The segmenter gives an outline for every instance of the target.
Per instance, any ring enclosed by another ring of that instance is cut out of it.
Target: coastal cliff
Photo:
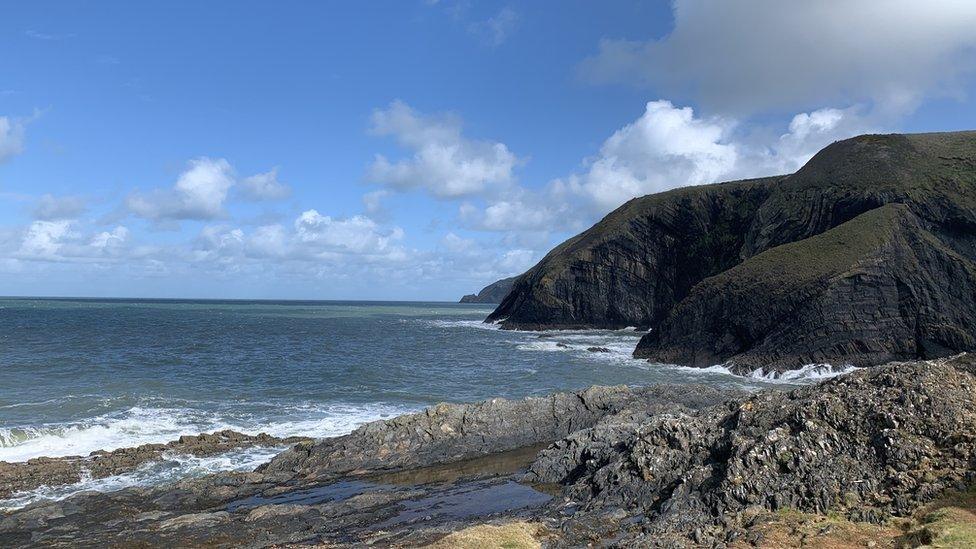
[[[562,244],[516,281],[512,291],[488,318],[510,329],[649,327],[634,356],[690,366],[726,364],[741,373],[761,368],[780,372],[812,363],[868,365],[887,361],[937,357],[976,348],[976,300],[973,296],[976,252],[976,132],[907,135],[866,135],[834,143],[822,150],[794,175],[684,188],[632,200],[583,233]]]
[[[517,277],[510,277],[495,282],[485,287],[477,294],[469,294],[462,297],[459,301],[461,303],[489,303],[494,304],[501,303],[512,287],[514,282]]]

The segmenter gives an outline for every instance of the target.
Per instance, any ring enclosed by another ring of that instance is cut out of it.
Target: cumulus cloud
[[[22,153],[24,149],[24,144],[26,121],[24,120],[13,119],[9,117],[3,116],[0,119],[0,163],[4,162],[17,155]]]
[[[580,75],[593,82],[624,82],[650,86],[670,96],[692,92],[709,110],[738,115],[774,110],[818,108],[824,105],[845,105],[869,101],[883,109],[897,111],[912,108],[923,95],[955,93],[960,79],[976,70],[973,52],[976,45],[976,3],[966,0],[934,0],[926,3],[909,0],[830,0],[815,2],[783,2],[779,0],[748,0],[737,2],[714,0],[673,0],[674,28],[669,34],[657,40],[639,41],[608,39],[601,42],[597,53],[580,64]]]
[[[396,227],[388,231],[382,230],[376,222],[365,216],[356,216],[346,219],[334,219],[329,216],[324,216],[314,209],[303,212],[296,220],[294,226],[297,239],[304,244],[311,245],[323,251],[363,254],[385,254],[390,251],[394,243],[402,239],[404,235],[402,229]]]
[[[722,120],[707,120],[695,117],[691,107],[677,108],[667,101],[653,101],[646,104],[645,111],[637,120],[621,128],[604,141],[596,158],[591,160],[587,172],[554,182],[556,194],[569,192],[583,195],[600,210],[608,210],[631,198],[680,186],[711,182],[732,171],[737,161],[736,147],[727,140],[733,124]]]
[[[461,121],[454,115],[423,115],[401,101],[394,101],[388,108],[373,111],[370,132],[376,135],[394,137],[400,146],[413,153],[411,157],[392,161],[378,154],[366,173],[368,181],[385,185],[396,190],[422,189],[439,198],[457,198],[495,192],[510,185],[514,180],[513,171],[519,160],[503,143],[470,139],[462,135]]]
[[[125,208],[134,215],[156,222],[171,220],[212,220],[225,217],[224,207],[232,188],[236,188],[241,196],[249,200],[274,200],[286,197],[290,192],[290,188],[277,180],[277,167],[268,172],[257,174],[238,181],[234,170],[228,160],[199,157],[188,162],[187,167],[179,176],[173,187],[169,189],[157,189],[147,193],[137,191],[130,194],[125,201]]]
[[[278,167],[267,172],[258,174],[242,179],[239,183],[239,190],[244,198],[251,200],[276,200],[287,198],[291,193],[291,188],[277,179]]]
[[[55,258],[67,239],[75,236],[71,231],[72,222],[68,220],[61,220],[57,221],[36,221],[30,224],[23,237],[20,248],[20,255],[28,257],[45,258]]]
[[[77,196],[56,196],[49,194],[45,194],[38,201],[32,210],[32,214],[35,219],[44,220],[59,220],[75,218],[84,213],[87,207],[85,199]]]
[[[38,220],[33,222],[24,229],[18,247],[11,256],[18,260],[54,262],[97,262],[113,259],[121,253],[129,237],[128,229],[121,225],[110,230],[87,235],[77,227],[78,221],[66,219],[57,220]]]
[[[187,169],[181,173],[172,189],[158,190],[148,194],[136,192],[129,195],[126,200],[126,207],[135,215],[155,221],[164,219],[185,220],[208,220],[224,216],[223,206],[234,180],[233,169],[226,159],[214,159],[202,157],[189,161]]]
[[[584,161],[582,170],[554,180],[543,190],[513,189],[502,197],[486,200],[483,207],[467,201],[459,207],[459,218],[468,228],[491,231],[574,231],[584,228],[629,199],[684,186],[744,178],[792,173],[819,150],[833,141],[881,129],[879,122],[856,107],[844,109],[826,108],[794,116],[785,131],[779,132],[742,123],[734,118],[700,117],[689,107],[679,107],[666,100],[648,102],[640,117],[617,130],[604,141],[596,155]]]
[[[313,208],[301,213],[294,221],[290,227],[278,224],[259,226],[249,233],[240,228],[223,225],[204,226],[195,241],[196,259],[243,258],[261,261],[269,259],[284,259],[296,261],[316,262],[324,260],[338,261],[344,263],[366,262],[378,259],[395,260],[403,258],[406,252],[400,243],[404,236],[403,230],[398,227],[385,228],[366,216],[357,216],[341,219],[321,214]]]

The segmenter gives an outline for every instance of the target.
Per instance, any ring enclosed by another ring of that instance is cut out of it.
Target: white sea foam
[[[113,491],[131,487],[150,486],[189,477],[200,476],[221,471],[250,471],[273,458],[285,447],[253,447],[233,451],[215,456],[201,457],[182,455],[164,455],[162,460],[147,463],[130,472],[93,480],[90,476],[84,476],[80,482],[57,486],[42,486],[32,490],[15,493],[6,499],[0,500],[0,510],[19,508],[38,501],[49,500],[60,500],[83,491]]]
[[[767,380],[778,381],[809,380],[818,380],[827,379],[850,373],[859,369],[850,365],[835,367],[829,364],[822,364],[807,364],[798,369],[790,370],[779,372],[771,371],[767,373],[761,367],[750,374],[750,377]]]
[[[429,326],[440,328],[447,328],[451,329],[460,328],[464,328],[490,330],[500,330],[500,324],[492,323],[487,323],[481,320],[421,320],[411,319],[410,322],[420,322]]]
[[[54,457],[76,455],[86,455],[95,450],[110,450],[150,443],[165,443],[176,439],[181,435],[230,429],[251,434],[262,432],[281,437],[292,436],[327,437],[348,433],[363,423],[411,411],[415,408],[382,404],[357,405],[336,403],[321,405],[299,405],[283,406],[273,418],[263,418],[240,414],[228,417],[212,412],[186,408],[135,407],[71,423],[5,428],[0,428],[0,461],[18,462],[41,456]]]
[[[660,368],[667,368],[692,375],[720,374],[734,377],[745,380],[749,379],[762,381],[766,383],[801,384],[807,384],[853,372],[859,368],[851,366],[835,367],[828,364],[809,364],[797,369],[783,372],[766,372],[761,368],[755,370],[744,376],[734,373],[727,367],[723,365],[717,365],[701,368],[659,363],[649,363],[651,367]]]

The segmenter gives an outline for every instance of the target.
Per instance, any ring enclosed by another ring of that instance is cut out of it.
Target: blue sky
[[[38,295],[358,299],[454,299],[503,276],[521,273],[561,240],[585,228],[628,198],[690,184],[793,171],[818,149],[836,139],[873,131],[938,131],[976,128],[976,110],[972,105],[976,12],[973,3],[947,0],[926,3],[828,0],[789,6],[771,0],[646,2],[475,2],[403,0],[384,2],[33,2],[7,5],[0,28],[0,295]]]

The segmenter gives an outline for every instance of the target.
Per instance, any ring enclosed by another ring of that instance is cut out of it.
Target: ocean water
[[[441,402],[463,402],[495,397],[517,398],[602,384],[700,383],[754,389],[771,384],[804,382],[834,373],[813,366],[796,378],[785,380],[733,376],[719,366],[704,370],[652,364],[630,357],[641,334],[632,330],[606,331],[510,332],[482,322],[492,306],[443,303],[36,299],[0,299],[0,461],[20,462],[38,456],[86,455],[92,451],[174,440],[182,435],[228,428],[244,432],[321,437],[343,434],[368,421],[390,417]],[[146,485],[219,470],[247,470],[272,457],[280,448],[258,448],[205,459],[172,456],[126,475],[18,494],[0,507],[15,507],[43,498],[60,498],[82,489],[110,490],[132,485]],[[587,347],[606,347],[610,353],[589,352]]]

